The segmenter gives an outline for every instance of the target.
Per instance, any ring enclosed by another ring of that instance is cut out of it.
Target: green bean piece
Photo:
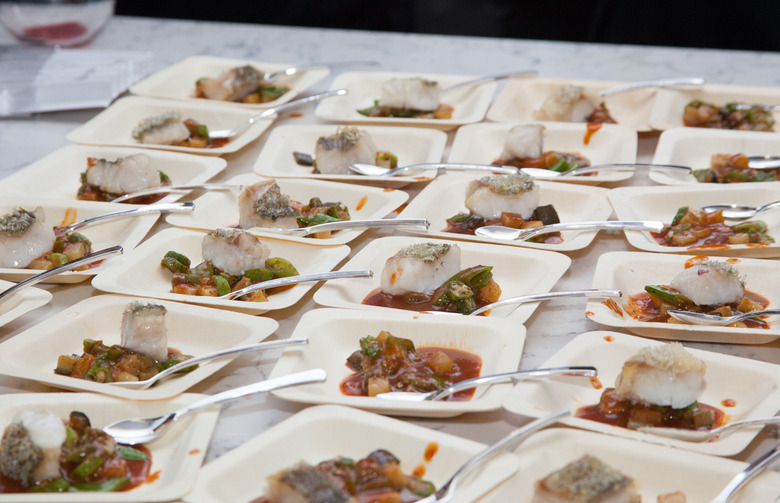
[[[205,261],[192,268],[191,268],[187,274],[187,281],[194,284],[201,284],[202,280],[207,277],[214,275],[214,269],[211,263]]]
[[[77,478],[85,479],[95,473],[105,461],[105,458],[98,456],[87,456],[72,472]]]
[[[121,478],[107,479],[107,480],[95,483],[81,483],[73,484],[73,488],[78,491],[88,491],[111,492],[121,491],[131,480],[127,477],[123,477]]]
[[[766,223],[760,220],[753,220],[755,221],[750,221],[739,223],[733,226],[734,231],[737,233],[750,233],[754,232],[761,233],[765,233],[768,227]]]
[[[198,137],[203,138],[210,140],[210,136],[209,133],[208,128],[206,125],[202,124],[197,127],[197,131],[196,133]]]
[[[64,264],[68,262],[68,260],[67,256],[61,253],[51,253],[48,257],[49,261],[56,265],[60,265]]]
[[[117,445],[117,451],[120,457],[124,459],[131,460],[147,460],[148,456],[144,452],[129,446],[123,445]]]
[[[359,344],[363,353],[372,360],[376,359],[379,355],[379,345],[375,338],[371,336],[367,336],[360,339]]]
[[[321,224],[341,221],[341,219],[333,217],[323,213],[318,213],[314,215],[307,217],[305,216],[297,217],[297,221],[305,227]]]
[[[692,301],[684,295],[678,292],[670,290],[669,288],[662,285],[648,285],[644,288],[647,293],[658,298],[662,301],[675,307],[689,307],[695,304]]]
[[[227,279],[220,275],[213,275],[211,278],[214,284],[217,288],[219,296],[227,295],[231,290],[230,284]]]
[[[273,272],[265,269],[252,269],[244,272],[243,276],[249,279],[251,283],[255,283],[263,281],[267,281],[273,279]]]
[[[160,177],[160,182],[164,184],[170,181],[170,177],[165,173],[162,171],[158,170]]]
[[[91,353],[96,341],[91,339],[84,339],[83,342],[83,351],[86,353]]]
[[[671,226],[676,226],[679,222],[684,216],[688,210],[688,206],[683,206],[685,207],[680,207],[677,211],[671,223]]]
[[[404,349],[408,351],[415,352],[415,347],[413,341],[404,338],[398,337],[392,335],[388,335],[387,339],[385,344],[388,346],[393,345],[398,345]]]
[[[175,273],[187,274],[189,270],[188,266],[175,259],[176,258],[165,256],[161,261],[161,266],[169,270],[170,272]]]
[[[72,485],[64,478],[60,477],[43,484],[33,486],[28,489],[29,492],[67,492]]]
[[[68,241],[71,243],[78,243],[82,242],[87,244],[87,245],[91,246],[91,242],[87,237],[82,234],[76,232],[72,232],[68,237]]]
[[[275,278],[279,278],[299,275],[299,273],[295,267],[287,260],[279,257],[267,258],[265,267],[272,272]]]
[[[308,204],[309,207],[312,208],[323,206],[323,204],[322,200],[318,197],[314,197],[312,198],[311,198]]]
[[[176,260],[182,264],[189,268],[191,264],[191,260],[183,254],[173,251],[168,251],[165,255],[165,257],[170,257]]]
[[[416,476],[411,476],[406,479],[409,484],[409,488],[411,492],[418,496],[425,497],[429,496],[435,492],[435,488],[434,484],[430,482]]]

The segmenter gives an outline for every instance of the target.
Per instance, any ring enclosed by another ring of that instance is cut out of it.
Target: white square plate
[[[46,304],[52,300],[53,295],[48,291],[33,287],[28,287],[19,292],[14,294],[0,302],[0,327],[6,324],[28,312],[33,310]],[[0,293],[15,285],[14,283],[0,280]]]
[[[257,314],[292,306],[314,287],[316,283],[302,283],[282,292],[270,296],[268,302],[252,302],[222,299],[214,297],[176,294],[171,292],[171,273],[159,264],[168,251],[173,250],[185,255],[196,265],[202,262],[201,243],[205,232],[172,228],[157,233],[111,267],[95,277],[92,284],[97,289],[108,292],[157,298],[224,308],[248,313]],[[348,246],[316,247],[281,240],[262,240],[271,248],[271,257],[281,257],[290,261],[301,274],[331,271],[349,252]],[[346,282],[360,281],[351,279]]]
[[[682,186],[619,187],[610,191],[608,197],[619,220],[639,220],[660,221],[667,225],[671,222],[679,208],[686,206],[696,209],[709,204],[735,204],[757,206],[776,201],[780,192],[780,182],[765,182],[758,184],[700,184],[694,187]],[[658,244],[649,232],[626,230],[625,235],[630,244],[641,250],[666,253],[700,254],[742,256],[766,258],[780,256],[780,213],[771,211],[760,214],[756,220],[763,220],[768,225],[768,234],[779,241],[775,243],[767,243],[681,247],[666,246]],[[726,221],[731,226],[740,221]]]
[[[203,467],[198,477],[196,488],[184,499],[189,503],[233,503],[239,501],[251,501],[263,495],[268,488],[265,478],[303,461],[313,465],[340,456],[360,459],[377,449],[387,449],[401,461],[402,472],[409,474],[419,465],[425,468],[424,478],[431,481],[438,488],[448,480],[462,464],[484,447],[479,443],[398,420],[346,407],[330,405],[310,407],[259,435],[243,445]],[[472,502],[514,473],[518,464],[513,456],[503,454],[486,463],[474,477],[468,477],[455,493],[452,503],[465,503]],[[424,460],[425,448],[432,443],[438,443],[438,452],[429,463]]]
[[[195,85],[197,80],[204,77],[215,78],[225,71],[245,65],[251,65],[264,73],[279,71],[293,66],[292,64],[263,62],[205,56],[189,57],[154,74],[132,85],[129,90],[134,94],[158,98],[197,101],[210,101],[195,97]],[[272,84],[276,86],[285,86],[291,89],[275,100],[260,104],[250,104],[216,100],[212,102],[250,109],[262,109],[286,103],[328,76],[330,72],[327,68],[318,68],[304,71],[291,76],[281,77]]]
[[[596,235],[598,231],[569,231],[562,233],[563,242],[559,244],[549,244],[515,240],[511,241],[495,239],[474,235],[446,232],[447,220],[460,212],[469,213],[464,204],[466,189],[473,178],[478,180],[479,176],[467,177],[460,175],[456,177],[446,176],[437,178],[428,184],[400,214],[405,218],[413,217],[426,218],[432,223],[428,231],[408,230],[411,232],[444,239],[451,239],[509,245],[557,251],[567,251],[581,249],[588,246]],[[612,213],[612,209],[607,199],[608,190],[602,188],[536,181],[540,188],[540,205],[553,204],[562,222],[578,222],[592,220],[607,220]]]
[[[639,89],[602,98],[597,96],[600,91],[625,84],[627,82],[553,78],[538,78],[536,79],[513,79],[509,81],[488,110],[487,118],[492,121],[501,122],[534,121],[533,112],[540,108],[545,99],[554,91],[564,85],[573,85],[582,87],[585,93],[596,103],[604,101],[611,115],[618,123],[634,130],[643,132],[652,130],[648,122],[656,90],[652,88]]]
[[[592,365],[599,370],[598,379],[604,388],[597,389],[586,380],[521,382],[503,399],[504,408],[511,412],[532,417],[540,417],[565,409],[574,411],[583,406],[597,404],[605,388],[613,387],[625,361],[644,347],[658,345],[663,343],[615,332],[593,331],[577,336],[543,364],[543,366]],[[728,423],[738,420],[773,416],[778,409],[780,371],[778,365],[701,350],[687,349],[690,353],[706,363],[705,388],[699,401],[725,410]],[[575,427],[626,438],[714,455],[729,456],[740,453],[752,440],[762,428],[743,429],[714,442],[691,442],[663,437],[580,418],[570,417],[562,422]],[[726,399],[737,401],[734,408],[726,408],[721,403]],[[604,445],[610,443],[615,439],[603,439]]]
[[[293,152],[307,153],[313,156],[318,138],[335,134],[339,126],[335,125],[281,125],[272,130],[253,168],[255,172],[263,176],[274,178],[304,178],[356,182],[379,182],[388,186],[401,186],[412,182],[427,181],[436,175],[436,170],[428,170],[416,173],[412,176],[383,177],[352,174],[314,174],[312,167],[300,166],[294,161]],[[394,127],[366,126],[361,128],[369,132],[379,150],[389,151],[398,157],[399,166],[421,163],[436,163],[441,161],[447,141],[447,135],[441,131],[407,127]]]
[[[0,374],[34,380],[61,388],[101,393],[134,400],[155,400],[171,398],[182,393],[192,386],[216,372],[229,363],[232,358],[224,358],[201,364],[197,369],[177,377],[168,378],[145,390],[137,390],[65,376],[54,373],[59,355],[82,354],[82,341],[87,338],[101,340],[107,345],[120,344],[122,313],[132,298],[114,295],[99,295],[84,300],[51,317],[0,345]],[[258,342],[272,334],[279,324],[270,318],[257,318],[237,313],[223,312],[216,318],[212,309],[173,302],[154,300],[167,308],[166,323],[169,347],[193,356]]]
[[[325,120],[348,123],[384,125],[406,125],[414,127],[429,127],[446,130],[453,129],[463,124],[479,122],[483,119],[497,87],[494,81],[475,86],[468,86],[451,91],[442,95],[440,102],[454,107],[451,119],[422,119],[370,117],[359,114],[357,110],[373,106],[375,100],[380,100],[382,85],[392,78],[421,78],[438,82],[442,88],[476,78],[476,76],[440,74],[383,72],[345,72],[335,77],[331,85],[330,90],[345,88],[349,90],[348,95],[323,101],[317,106],[315,113],[318,118]]]
[[[634,252],[610,252],[600,256],[594,272],[592,287],[621,289],[624,298],[611,301],[590,299],[586,307],[586,316],[593,321],[604,325],[624,328],[642,336],[665,339],[707,342],[753,344],[764,344],[780,338],[780,324],[775,316],[767,318],[769,329],[723,327],[638,321],[623,311],[623,305],[628,302],[629,296],[643,293],[645,285],[668,285],[674,277],[688,266],[689,256]],[[776,281],[777,265],[774,261],[732,258],[727,260],[734,265],[745,280],[746,288],[769,299],[769,307],[780,305],[780,287]]]
[[[117,218],[91,224],[75,231],[87,237],[91,241],[93,252],[117,245],[122,245],[126,253],[136,246],[151,229],[159,217],[159,214],[147,214],[126,218]],[[32,196],[17,197],[13,196],[4,196],[0,205],[0,216],[7,214],[19,207],[32,211],[41,206],[45,213],[45,223],[59,226],[63,221],[66,212],[70,207],[76,210],[75,220],[78,221],[122,209],[132,209],[133,205],[118,206],[117,204],[76,200],[48,199]],[[66,272],[47,280],[48,283],[74,283],[83,281],[100,272],[117,257],[113,257],[103,261],[98,265],[82,271]],[[0,278],[13,281],[19,281],[43,272],[42,270],[28,269],[0,268]]]
[[[488,244],[465,242],[453,243],[449,241],[429,239],[418,237],[395,236],[376,239],[370,242],[343,266],[342,270],[367,268],[375,272],[373,278],[356,279],[348,284],[327,283],[314,294],[314,301],[321,305],[393,313],[405,310],[366,305],[362,304],[364,298],[380,286],[381,272],[387,259],[403,248],[412,244],[426,242],[457,244],[461,249],[461,269],[478,265],[493,266],[493,277],[502,290],[501,299],[536,293],[548,292],[569,267],[571,260],[563,254],[538,250],[510,248]],[[510,316],[514,320],[521,323],[529,318],[539,302],[497,308],[490,313],[490,317]],[[453,316],[444,314],[432,314],[431,316]]]
[[[702,128],[677,127],[661,132],[653,159],[654,164],[672,164],[688,166],[694,169],[708,169],[711,165],[712,154],[780,155],[780,135],[768,132],[751,132]],[[694,176],[666,171],[652,170],[649,176],[656,183],[668,185],[699,184]]]
[[[691,101],[697,99],[718,106],[722,106],[730,102],[740,102],[764,105],[780,105],[780,90],[776,87],[768,87],[740,85],[707,84],[698,88],[658,89],[649,117],[649,123],[654,129],[663,130],[683,126],[683,115],[686,105]],[[780,112],[774,112],[775,123],[774,132],[780,130]]]
[[[204,155],[220,155],[239,151],[260,136],[272,124],[273,119],[258,120],[244,132],[223,146],[214,148],[198,148],[167,145],[143,144],[134,139],[131,133],[140,121],[171,111],[179,111],[182,119],[193,119],[213,130],[231,129],[242,124],[258,113],[257,111],[225,106],[205,101],[191,102],[158,99],[134,96],[129,96],[116,101],[103,111],[67,135],[68,140],[75,143],[91,145],[118,146],[173,151]]]
[[[329,378],[325,382],[306,386],[285,388],[272,392],[277,396],[286,400],[306,403],[347,405],[383,414],[425,417],[453,417],[463,413],[500,409],[501,398],[511,387],[510,383],[478,388],[471,400],[461,401],[410,402],[344,395],[340,390],[340,383],[353,373],[346,365],[347,357],[360,348],[359,340],[367,335],[377,336],[384,329],[396,336],[411,339],[417,347],[445,347],[467,351],[481,357],[482,367],[479,376],[517,371],[525,339],[525,328],[510,320],[496,319],[489,322],[477,317],[462,317],[456,325],[449,319],[427,316],[421,317],[412,312],[405,315],[398,313],[382,313],[337,309],[316,309],[303,315],[292,337],[306,337],[310,341],[307,347],[287,348],[274,368],[270,378],[320,366],[325,368]]]
[[[289,195],[292,199],[306,204],[313,197],[320,197],[323,201],[340,202],[347,206],[352,220],[365,219],[381,219],[402,205],[408,198],[408,194],[403,191],[374,188],[351,184],[334,183],[318,180],[292,179],[277,179],[282,194]],[[239,226],[238,194],[230,191],[212,191],[203,195],[195,201],[196,207],[192,214],[169,214],[166,219],[168,223],[176,226],[209,230]],[[256,235],[320,246],[336,245],[348,243],[363,233],[365,229],[346,230],[338,231],[329,238],[317,238],[267,231],[260,227],[255,227],[251,232]],[[247,186],[269,180],[247,172],[225,182]]]
[[[81,145],[69,145],[54,152],[7,177],[0,182],[0,191],[10,193],[31,196],[38,194],[44,194],[48,197],[78,201],[77,194],[81,184],[81,174],[87,170],[87,159],[91,157],[107,159],[111,161],[137,153],[144,153],[151,157],[153,166],[170,177],[172,185],[187,185],[204,183],[225,168],[227,162],[220,158],[186,155],[180,153],[132,148],[87,146]],[[182,197],[183,193],[171,193],[159,202],[172,202]]]
[[[554,122],[540,122],[545,128],[543,135],[543,152],[551,150],[581,154],[590,160],[591,165],[615,163],[636,163],[637,132],[625,126],[605,123],[597,132],[592,135],[588,143],[584,143],[586,124]],[[521,123],[482,123],[463,126],[458,129],[447,162],[489,164],[494,162],[503,151],[506,138],[510,128]],[[590,176],[561,177],[554,180],[574,183],[591,184],[624,180],[632,177],[634,171],[633,169],[606,169]]]
[[[584,431],[556,428],[544,430],[527,439],[514,453],[520,459],[520,468],[514,476],[483,498],[479,503],[531,502],[536,482],[587,454],[595,456],[608,465],[634,480],[642,502],[655,503],[659,495],[682,491],[690,503],[705,503],[715,497],[737,473],[746,467],[746,463],[673,449],[665,446],[641,444],[631,440],[614,438],[606,441],[603,435]],[[732,503],[772,503],[780,491],[780,475],[771,470],[767,470],[728,501]]]
[[[154,441],[146,444],[152,455],[151,473],[159,473],[159,478],[125,492],[97,492],[0,494],[0,502],[36,503],[70,502],[75,503],[164,502],[183,497],[194,486],[199,469],[204,458],[219,414],[218,410],[202,410],[191,417],[174,424],[165,435]],[[88,416],[93,427],[102,428],[115,421],[135,417],[153,417],[173,411],[204,397],[198,394],[184,394],[170,401],[158,402],[139,402],[86,393],[30,393],[26,394],[6,394],[3,398],[4,405],[0,411],[0,424],[4,429],[17,413],[23,411],[48,411],[66,420],[72,410],[81,411]]]

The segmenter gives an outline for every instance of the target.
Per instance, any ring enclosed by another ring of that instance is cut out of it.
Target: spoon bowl
[[[112,200],[111,202],[118,203],[133,199],[139,197],[154,194],[173,192],[187,192],[195,190],[224,191],[232,191],[238,193],[244,191],[244,186],[242,185],[215,183],[208,183],[204,184],[182,185],[174,185],[155,187],[144,189],[123,195]]]
[[[422,163],[389,169],[369,164],[356,163],[349,166],[349,170],[360,175],[380,177],[392,177],[398,175],[407,175],[416,172],[436,169],[438,171],[478,171],[491,173],[508,174],[513,174],[519,172],[518,168],[511,166],[501,166],[486,164],[444,163]]]
[[[515,305],[532,302],[552,300],[560,298],[577,297],[583,296],[589,298],[619,298],[623,295],[621,290],[605,289],[590,289],[584,290],[553,292],[520,296],[501,300],[484,306],[470,313],[469,316],[475,316],[506,305]]]
[[[403,392],[388,392],[378,394],[374,397],[386,400],[393,400],[417,402],[442,400],[458,392],[474,388],[483,385],[489,385],[506,382],[516,382],[524,379],[560,375],[591,377],[596,377],[598,373],[597,368],[590,366],[570,366],[518,371],[477,377],[461,381],[450,386],[425,393]]]
[[[752,206],[732,204],[714,204],[702,206],[700,210],[707,212],[712,212],[722,210],[722,214],[725,219],[736,220],[742,220],[750,218],[762,212],[780,207],[780,201],[777,201],[763,205],[758,207]]]
[[[761,427],[773,424],[780,424],[780,417],[772,417],[770,418],[761,418],[739,421],[727,424],[723,426],[709,430],[693,430],[678,428],[656,427],[639,427],[638,431],[654,435],[690,442],[705,442],[717,440],[746,427],[757,426]]]
[[[117,443],[132,445],[150,442],[162,435],[173,423],[188,414],[202,408],[254,394],[267,392],[291,386],[324,381],[327,373],[322,369],[314,369],[267,380],[233,389],[204,398],[178,410],[161,416],[150,418],[136,418],[117,421],[103,428],[104,432],[113,437]]]
[[[94,216],[63,227],[57,228],[63,233],[67,233],[94,223],[113,219],[137,216],[154,213],[165,213],[169,212],[182,213],[190,213],[194,211],[195,205],[192,201],[182,202],[163,204],[155,204],[116,211]]]
[[[209,135],[210,139],[231,139],[241,134],[257,121],[270,117],[284,110],[326,98],[336,96],[342,96],[348,94],[348,89],[338,89],[290,101],[273,107],[267,108],[249,119],[240,125],[228,130],[217,130],[209,131]]]
[[[156,374],[148,379],[141,381],[116,381],[107,384],[113,386],[127,389],[140,390],[147,389],[160,381],[172,376],[178,372],[185,370],[202,363],[217,359],[249,352],[260,351],[295,345],[303,345],[308,344],[308,339],[303,338],[301,339],[288,339],[276,341],[271,341],[248,345],[240,346],[219,351],[203,354],[178,363]]]
[[[700,313],[676,310],[669,310],[668,314],[679,321],[689,324],[707,326],[727,326],[743,320],[760,316],[773,315],[780,314],[780,309],[767,309],[754,311],[731,316],[722,316],[715,314]]]

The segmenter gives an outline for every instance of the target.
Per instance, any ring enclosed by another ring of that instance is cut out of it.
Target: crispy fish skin
[[[585,455],[541,480],[537,481],[532,503],[641,503],[641,498],[633,486],[633,480],[607,465],[597,458],[590,455]]]
[[[356,503],[355,499],[349,494],[335,486],[330,480],[313,466],[304,463],[300,463],[291,469],[269,476],[268,480],[269,488],[266,495],[269,500],[274,503]]]

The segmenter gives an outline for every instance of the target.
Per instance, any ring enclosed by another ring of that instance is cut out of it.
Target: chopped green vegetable
[[[220,275],[213,275],[211,278],[218,291],[218,295],[221,296],[226,295],[230,293],[231,289],[230,285],[227,279]]]
[[[123,445],[118,445],[117,448],[119,454],[123,459],[132,460],[147,460],[148,456],[144,452],[129,446]]]
[[[112,492],[119,491],[130,482],[130,478],[125,477],[120,478],[110,479],[96,483],[83,483],[73,484],[71,487],[77,491],[89,491]]]
[[[95,456],[88,456],[73,470],[73,474],[81,479],[85,479],[95,473],[105,461],[105,457]]]
[[[275,278],[294,276],[300,275],[295,267],[287,260],[279,257],[266,259],[265,267],[272,272]]]
[[[649,294],[658,298],[662,301],[675,307],[685,307],[694,305],[693,301],[692,301],[684,295],[678,292],[674,291],[663,285],[647,285],[644,289]]]

